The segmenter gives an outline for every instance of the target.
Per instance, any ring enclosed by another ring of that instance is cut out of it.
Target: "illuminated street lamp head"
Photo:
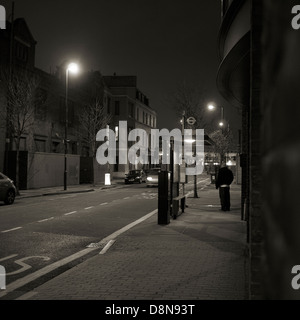
[[[75,63],[70,63],[67,68],[67,70],[71,72],[72,73],[76,73],[74,74],[78,73],[79,68],[77,64]]]
[[[214,110],[215,108],[215,106],[211,104],[209,105],[208,106],[209,111],[210,110]]]
[[[220,121],[219,126],[223,127],[224,123],[222,121],[221,123]]]

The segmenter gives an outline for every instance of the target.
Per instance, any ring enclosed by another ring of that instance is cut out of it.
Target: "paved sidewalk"
[[[171,219],[169,225],[157,225],[157,213],[117,237],[113,245],[103,254],[97,254],[45,283],[19,298],[23,300],[192,300],[247,300],[247,265],[246,222],[241,220],[240,199],[240,185],[233,184],[231,190],[232,211],[228,212],[220,211],[218,192],[213,185],[207,185],[199,194],[199,198],[187,198],[188,209],[175,220]]]
[[[121,179],[117,179],[113,181],[112,181],[110,185],[98,184],[95,185],[89,184],[71,185],[67,186],[67,190],[64,190],[64,186],[50,187],[32,189],[24,190],[20,190],[20,195],[17,196],[18,199],[24,198],[35,197],[51,195],[62,194],[80,193],[85,192],[90,192],[95,190],[99,190],[118,187],[119,186],[124,184],[124,181]]]

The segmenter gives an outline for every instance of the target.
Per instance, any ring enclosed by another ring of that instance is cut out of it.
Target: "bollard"
[[[108,173],[106,174],[105,175],[105,185],[111,185],[110,174]]]
[[[165,225],[169,224],[170,222],[170,213],[169,186],[170,183],[169,178],[169,172],[167,171],[162,171],[159,173],[158,190],[158,224]]]
[[[6,12],[5,8],[1,5],[0,6],[0,29],[6,29]]]
[[[1,290],[5,290],[6,288],[6,272],[4,267],[0,265],[0,288]]]

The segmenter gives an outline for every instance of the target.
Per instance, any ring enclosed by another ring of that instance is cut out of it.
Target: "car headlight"
[[[148,182],[149,181],[152,181],[154,179],[151,177],[147,177]]]

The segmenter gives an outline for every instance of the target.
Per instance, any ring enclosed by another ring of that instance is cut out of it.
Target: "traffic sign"
[[[194,125],[196,121],[197,120],[193,117],[188,117],[190,118],[186,118],[188,119],[186,120],[189,125]]]

